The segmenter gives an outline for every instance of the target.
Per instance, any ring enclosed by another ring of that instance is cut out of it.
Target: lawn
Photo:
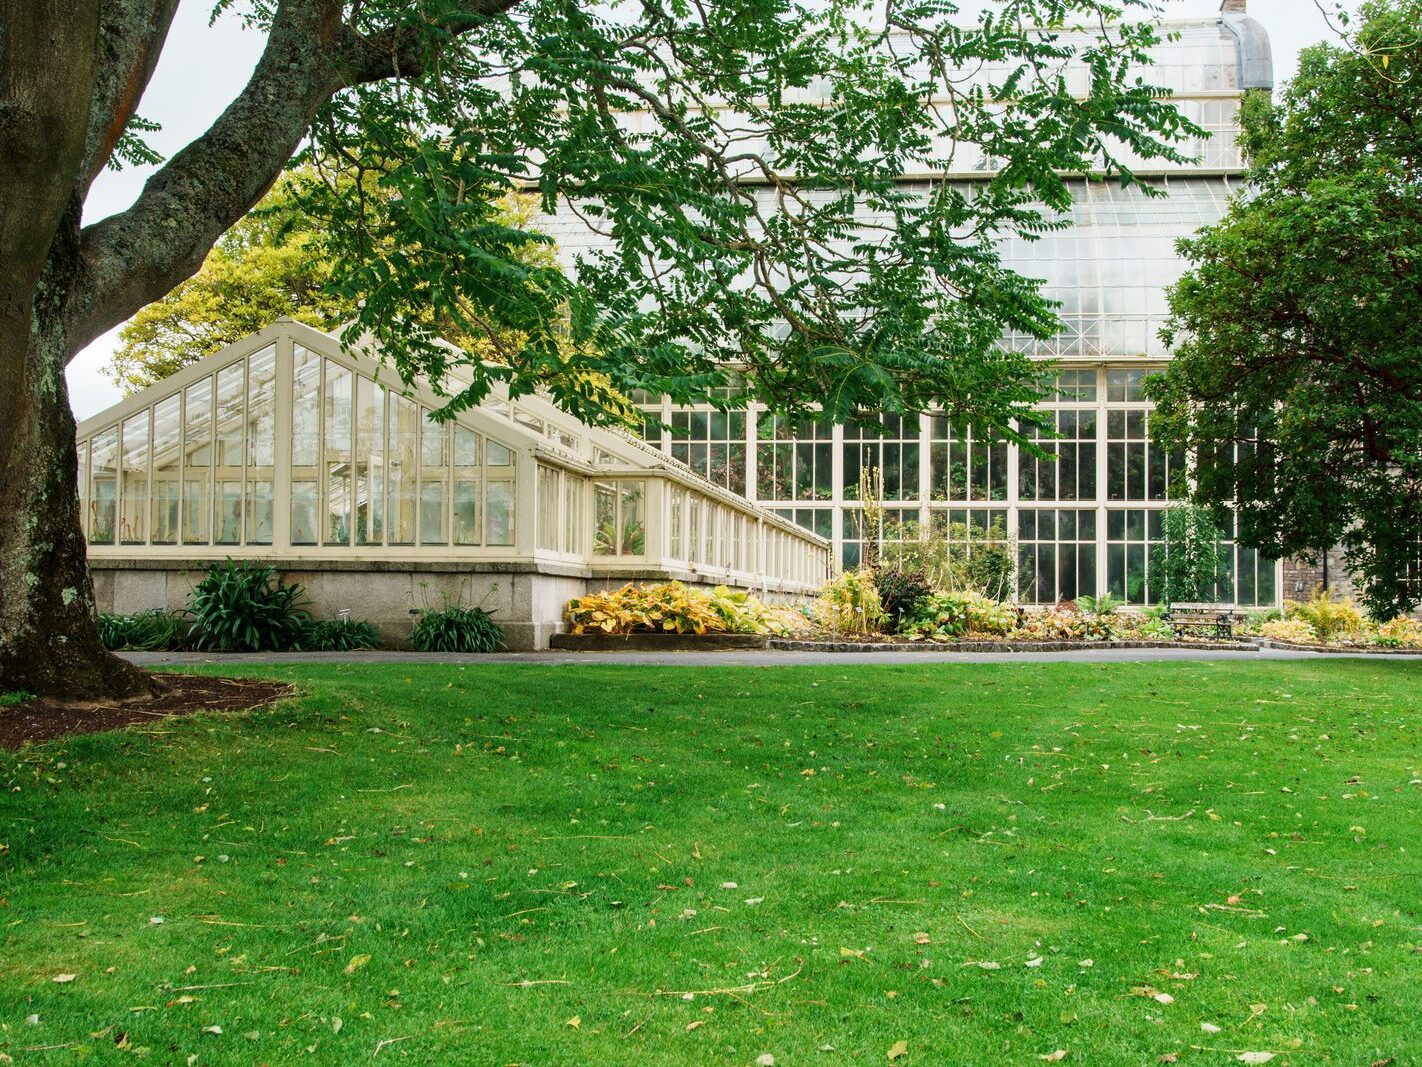
[[[1422,980],[1422,664],[1337,661],[741,668],[490,665],[246,667],[241,673],[295,681],[302,697],[250,715],[196,717],[0,754],[0,1051],[20,1062],[122,1061],[141,1051],[159,1063],[422,1062],[565,1064],[926,1064],[1233,1062],[1244,1053],[1275,1053],[1273,1064],[1418,1062]]]

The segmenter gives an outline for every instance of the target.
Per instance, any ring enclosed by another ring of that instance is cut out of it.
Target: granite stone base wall
[[[485,607],[504,630],[506,647],[513,652],[548,649],[551,636],[564,631],[563,613],[568,600],[596,590],[619,588],[628,582],[649,583],[689,577],[649,571],[616,575],[565,574],[531,567],[503,570],[484,565],[478,569],[444,565],[422,569],[417,566],[297,563],[286,569],[276,560],[283,581],[302,584],[309,602],[308,608],[317,619],[333,619],[348,611],[351,619],[375,623],[388,647],[407,647],[409,635],[420,613],[452,605]],[[156,609],[175,612],[187,606],[194,587],[206,573],[205,561],[90,560],[98,611],[124,614]],[[691,578],[687,585],[711,587],[717,583]],[[775,601],[794,598],[772,594],[765,599]]]
[[[1326,561],[1322,558],[1312,563],[1296,559],[1286,559],[1283,563],[1282,573],[1283,577],[1282,594],[1285,600],[1300,600],[1309,598],[1319,587],[1326,587],[1336,598],[1357,600],[1357,590],[1353,577],[1344,560],[1342,548],[1333,548],[1327,555]]]

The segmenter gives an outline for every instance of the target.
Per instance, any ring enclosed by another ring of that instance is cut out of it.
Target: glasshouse
[[[832,542],[836,562],[854,567],[864,555],[860,473],[867,466],[881,470],[889,532],[969,539],[998,529],[1018,546],[1017,599],[1039,605],[1103,592],[1136,604],[1153,602],[1149,565],[1180,457],[1165,454],[1150,441],[1150,404],[1142,388],[1147,374],[1163,367],[1170,354],[1158,335],[1167,313],[1165,290],[1182,272],[1175,241],[1221,218],[1244,170],[1236,141],[1237,116],[1243,94],[1273,85],[1268,35],[1239,0],[1226,0],[1218,17],[1167,22],[1149,74],[1209,136],[1182,147],[1193,162],[1144,162],[1136,172],[1163,196],[1104,182],[1076,180],[1068,226],[1031,240],[1007,239],[1000,246],[1005,262],[1026,277],[1044,279],[1044,293],[1058,302],[1063,331],[1047,341],[1009,335],[1006,345],[1056,365],[1047,410],[1056,435],[1042,442],[1055,458],[1042,458],[933,413],[905,418],[890,414],[868,427],[788,421],[756,407],[725,413],[708,404],[686,408],[653,396],[637,397],[647,414],[646,438],[717,484],[779,513]],[[1270,606],[1315,584],[1308,568],[1262,559],[1251,549],[1232,547],[1215,598],[1246,606]],[[560,213],[539,224],[555,237],[568,269],[608,244],[579,213]],[[970,186],[987,168],[969,161],[961,174],[941,176]],[[908,191],[940,176],[909,176],[903,186]]]
[[[814,592],[829,575],[828,541],[726,490],[630,435],[584,425],[537,397],[495,398],[445,421],[430,416],[443,403],[424,382],[405,389],[374,358],[343,350],[338,339],[285,318],[87,421],[78,428],[81,503],[99,609],[122,612],[182,608],[207,567],[228,557],[268,560],[305,588],[317,616],[368,618],[394,643],[405,638],[417,613],[455,603],[492,610],[511,649],[543,647],[559,627],[566,600],[596,588],[642,579],[728,585],[786,597]]]

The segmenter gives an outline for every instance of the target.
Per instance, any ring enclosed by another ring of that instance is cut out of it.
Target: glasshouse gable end
[[[77,431],[81,505],[98,607],[113,612],[181,609],[208,567],[227,558],[266,561],[305,588],[317,617],[370,619],[393,644],[405,640],[420,611],[478,604],[494,612],[510,649],[541,648],[560,627],[567,599],[628,581],[677,579],[692,584],[726,584],[784,598],[813,593],[829,570],[829,542],[705,479],[675,459],[625,434],[582,424],[538,397],[495,397],[448,420],[431,417],[443,402],[424,381],[406,389],[376,359],[343,350],[336,338],[285,318],[84,422]]]

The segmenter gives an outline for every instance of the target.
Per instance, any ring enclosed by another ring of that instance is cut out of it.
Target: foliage
[[[1237,541],[1268,555],[1312,558],[1340,543],[1369,610],[1378,618],[1409,612],[1422,598],[1422,359],[1422,288],[1416,284],[1422,237],[1422,11],[1422,0],[1366,0],[1344,46],[1317,45],[1302,52],[1297,75],[1273,103],[1265,93],[1248,98],[1242,116],[1248,195],[1237,198],[1224,218],[1179,246],[1192,267],[1170,291],[1171,318],[1163,335],[1176,352],[1168,371],[1148,385],[1159,405],[1151,423],[1165,445],[1194,453],[1194,500],[1215,509],[1237,504]]]
[[[1077,597],[1076,602],[1078,609],[1088,615],[1095,616],[1110,616],[1116,614],[1124,602],[1108,593],[1107,593],[1100,596],[1084,595]]]
[[[591,593],[569,601],[564,615],[573,633],[627,634],[643,632],[684,634],[741,633],[787,635],[800,625],[795,613],[787,609],[766,605],[751,593],[721,585],[711,591],[688,588],[678,581],[649,586],[625,585],[619,589]]]
[[[185,616],[190,620],[185,642],[193,648],[204,651],[282,651],[297,647],[310,619],[301,585],[283,583],[274,567],[260,563],[229,560],[212,566],[194,588]]]
[[[1226,562],[1222,531],[1207,508],[1187,503],[1178,503],[1166,507],[1161,515],[1161,541],[1150,553],[1149,579],[1153,595],[1167,604],[1206,600]]]
[[[971,620],[971,609],[963,596],[953,594],[933,593],[919,601],[912,613],[901,624],[898,632],[912,640],[923,640],[945,642],[957,640],[969,632]]]
[[[1422,622],[1406,616],[1399,616],[1377,627],[1374,637],[1375,643],[1386,647],[1422,649]]]
[[[934,591],[923,570],[903,570],[887,566],[880,566],[872,572],[875,586],[878,591],[887,629],[892,632],[897,631],[902,621],[913,614],[920,602]]]
[[[470,333],[487,317],[519,337],[488,365],[467,364],[474,381],[454,402],[471,403],[497,379],[519,394],[544,384],[556,401],[586,419],[603,415],[587,394],[545,374],[551,362],[602,373],[618,387],[703,397],[727,383],[728,359],[743,366],[745,388],[777,409],[802,415],[818,403],[836,420],[948,400],[962,416],[1007,429],[1014,414],[1030,421],[1040,379],[1030,361],[996,345],[1005,327],[1046,336],[1057,324],[1037,285],[1002,267],[993,233],[1036,233],[1056,223],[1069,195],[1061,172],[1119,168],[1118,143],[1151,158],[1179,158],[1170,143],[1191,125],[1130,69],[1147,61],[1156,30],[1117,18],[1140,0],[1000,0],[973,24],[947,4],[896,8],[897,48],[886,48],[863,5],[803,5],[784,0],[744,0],[711,13],[691,5],[608,14],[554,0],[525,0],[456,37],[440,33],[441,63],[406,84],[373,83],[334,98],[315,125],[312,154],[334,178],[307,201],[329,234],[343,293],[363,297],[353,329],[370,332],[404,372],[442,371],[451,358],[419,311],[434,304]],[[586,254],[574,275],[522,261],[521,251],[539,236],[501,223],[487,207],[487,193],[536,181],[546,207],[563,198],[611,236],[608,254]],[[970,145],[1003,168],[978,188],[903,189],[902,173],[951,170],[948,144]],[[791,170],[800,184],[783,198],[746,196],[745,177]],[[1015,72],[992,94],[968,88],[957,73],[986,63]],[[1101,25],[1106,32],[1042,36],[1031,28],[1044,18],[1054,24]],[[1079,97],[1058,72],[1070,57],[1093,70]],[[381,196],[339,176],[353,167],[374,178]],[[873,229],[848,223],[867,207],[888,220]],[[648,116],[632,137],[617,117],[631,110]],[[753,129],[769,148],[763,155],[744,140]],[[801,102],[812,84],[825,95],[815,106]],[[367,5],[363,19],[378,22],[386,5]]]
[[[969,524],[948,521],[945,517],[935,516],[926,528],[914,520],[885,523],[883,557],[886,563],[899,569],[923,571],[934,588],[959,592],[976,592],[999,602],[1013,596],[1016,568],[1016,551],[1001,519],[995,517],[986,529]]]
[[[818,618],[825,627],[835,633],[871,634],[881,632],[885,621],[885,614],[872,571],[862,568],[855,570],[845,570],[831,580],[821,592],[817,607]]]
[[[159,651],[180,648],[187,636],[183,616],[158,609],[153,610],[130,614],[100,613],[98,617],[99,636],[105,647],[111,650]]]
[[[322,245],[322,233],[301,212],[296,190],[312,177],[309,171],[285,175],[261,203],[218,241],[197,273],[157,301],[146,306],[123,326],[108,371],[129,395],[268,325],[282,315],[322,330],[332,330],[351,318],[355,310],[354,300],[333,290],[332,262]]]
[[[978,592],[957,593],[967,609],[969,636],[1000,637],[1006,636],[1017,624],[1017,610],[1009,604],[996,601]]]
[[[1241,629],[1245,634],[1253,634],[1258,633],[1265,622],[1277,620],[1283,617],[1282,612],[1276,608],[1269,608],[1248,611]]]
[[[503,630],[493,619],[491,613],[481,607],[447,606],[439,610],[422,612],[411,631],[409,639],[412,648],[421,652],[460,653],[493,653],[503,648]]]
[[[1025,612],[1021,624],[1011,632],[1011,639],[1025,641],[1076,641],[1085,640],[1087,635],[1087,617],[1079,612],[1054,609]]]
[[[1122,636],[1131,639],[1159,641],[1169,641],[1175,638],[1173,627],[1161,618],[1143,613],[1136,617],[1128,618]]]
[[[1319,634],[1310,623],[1302,619],[1276,619],[1263,622],[1259,627],[1259,635],[1268,639],[1297,644],[1318,644],[1320,640]]]
[[[24,690],[9,690],[0,692],[0,707],[17,707],[36,698],[36,695]]]
[[[1319,587],[1307,601],[1285,601],[1284,614],[1287,619],[1301,620],[1309,624],[1323,641],[1329,641],[1341,636],[1355,635],[1363,627],[1364,619],[1362,614],[1351,601],[1336,601],[1329,590]]]
[[[367,620],[320,620],[312,622],[304,628],[296,647],[299,651],[324,652],[346,652],[379,649],[383,644],[378,628]]]

